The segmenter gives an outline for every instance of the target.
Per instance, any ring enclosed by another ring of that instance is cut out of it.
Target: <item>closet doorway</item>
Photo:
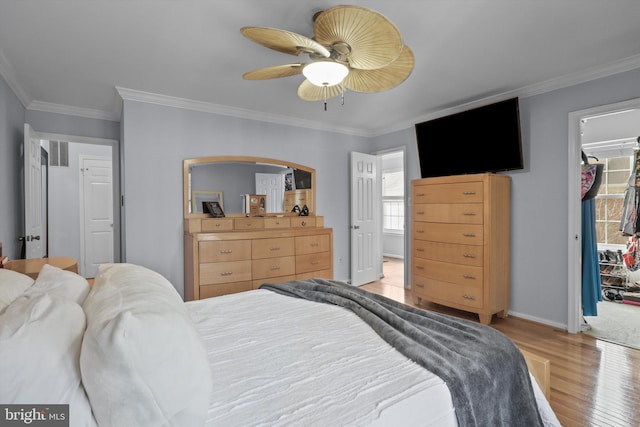
[[[594,200],[595,208],[595,239],[597,243],[597,262],[593,284],[599,280],[602,291],[595,294],[601,301],[584,302],[582,298],[582,264],[577,275],[580,310],[580,329],[584,332],[605,340],[640,348],[640,339],[635,338],[640,327],[640,306],[629,304],[630,299],[623,300],[623,296],[636,290],[635,282],[640,280],[640,273],[626,267],[623,256],[627,251],[629,235],[619,231],[625,203],[625,196],[629,181],[636,171],[635,150],[640,148],[637,139],[640,134],[640,100],[633,102],[600,107],[582,113],[577,124],[580,130],[577,134],[578,148],[587,155],[589,163],[598,163],[602,165],[601,183]],[[578,230],[582,228],[584,218],[578,210],[580,224]],[[569,300],[571,304],[572,289],[570,280]],[[583,239],[588,234],[581,234]]]

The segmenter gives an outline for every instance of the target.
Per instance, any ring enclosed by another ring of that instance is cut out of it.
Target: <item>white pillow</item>
[[[46,293],[60,296],[64,298],[69,299],[81,305],[84,301],[90,290],[90,286],[87,280],[83,277],[73,272],[62,269],[48,264],[44,264],[33,285],[26,293]]]
[[[145,268],[130,264],[104,264],[99,268],[94,285],[83,306],[88,322],[80,359],[83,381],[93,408],[96,419],[101,427],[152,426],[202,426],[206,419],[212,388],[211,372],[208,365],[204,344],[175,288],[161,275]]]
[[[24,274],[4,268],[0,268],[0,313],[16,299],[20,296],[30,287],[34,284],[34,279]]]
[[[0,317],[0,401],[4,404],[69,404],[70,426],[96,426],[88,399],[81,382],[79,362],[82,339],[85,328],[85,315],[80,306],[72,301],[53,295],[44,294],[22,295],[12,303]]]

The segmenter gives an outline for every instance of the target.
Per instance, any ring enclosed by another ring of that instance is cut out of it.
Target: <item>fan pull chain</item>
[[[324,104],[324,111],[327,111],[327,86],[323,86],[323,90]]]
[[[341,105],[345,106],[344,105],[344,94],[345,92],[344,87],[345,86],[341,85]]]

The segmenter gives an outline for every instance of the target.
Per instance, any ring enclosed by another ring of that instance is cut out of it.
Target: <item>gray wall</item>
[[[125,250],[127,262],[144,265],[161,273],[173,283],[182,295],[183,288],[182,160],[188,158],[221,155],[243,155],[281,159],[316,169],[317,214],[325,217],[325,225],[334,229],[334,274],[337,279],[347,279],[349,275],[349,153],[353,151],[370,152],[369,141],[365,138],[272,124],[125,100],[123,107],[123,130],[122,153],[125,160],[123,169],[124,181],[126,239]]]
[[[22,168],[23,162],[21,154],[21,148],[23,141],[24,130],[25,110],[20,101],[1,77],[0,80],[0,242],[3,246],[3,255],[15,259],[19,254],[19,247],[17,239],[23,229],[22,174]]]
[[[511,204],[512,210],[511,245],[511,312],[515,315],[561,326],[567,325],[568,286],[568,171],[568,113],[602,105],[610,104],[640,97],[640,68],[631,71],[539,95],[520,99],[521,121],[525,170],[509,173],[512,178]],[[373,139],[375,149],[380,150],[404,145],[407,149],[406,161],[408,182],[420,177],[414,129],[408,129]],[[408,198],[407,213],[411,204]],[[406,253],[411,253],[408,247]]]

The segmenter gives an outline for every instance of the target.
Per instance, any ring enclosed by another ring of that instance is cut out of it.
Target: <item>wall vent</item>
[[[62,141],[49,141],[49,166],[69,167],[69,157],[68,142]]]

